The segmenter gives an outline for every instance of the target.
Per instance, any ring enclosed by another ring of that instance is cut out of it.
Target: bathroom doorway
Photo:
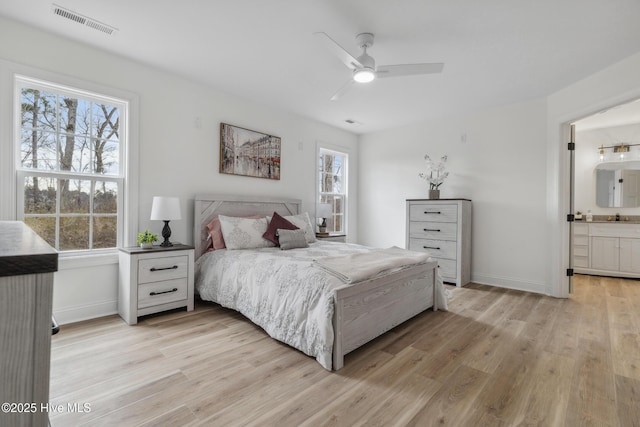
[[[574,273],[617,277],[640,278],[640,98],[607,109],[573,122],[575,147],[571,167],[572,212],[576,217],[571,227],[570,258]]]

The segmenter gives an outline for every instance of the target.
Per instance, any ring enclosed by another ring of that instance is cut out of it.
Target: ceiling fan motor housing
[[[370,33],[361,33],[356,36],[357,46],[364,49],[369,48],[373,45],[374,41],[374,34]]]
[[[357,58],[357,59],[363,66],[363,68],[368,69],[372,69],[370,70],[375,71],[375,62],[374,58],[370,56],[365,52],[364,53]]]

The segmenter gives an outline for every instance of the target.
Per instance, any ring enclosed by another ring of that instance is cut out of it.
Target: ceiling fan
[[[374,44],[374,34],[370,33],[361,33],[356,36],[357,46],[362,49],[362,54],[356,58],[343,48],[327,34],[323,32],[317,32],[313,34],[354,73],[352,78],[335,93],[331,98],[332,101],[336,101],[346,93],[353,83],[367,83],[372,81],[377,78],[395,77],[413,75],[441,73],[444,66],[444,63],[428,63],[386,65],[376,66],[374,58],[367,54],[367,49]]]

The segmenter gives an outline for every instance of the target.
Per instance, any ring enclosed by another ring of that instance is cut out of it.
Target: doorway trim
[[[570,174],[570,153],[566,145],[570,137],[571,123],[599,112],[640,98],[640,86],[633,89],[621,92],[614,96],[592,100],[581,107],[573,108],[567,113],[557,114],[549,113],[548,120],[547,159],[547,222],[550,226],[548,235],[551,248],[549,255],[549,281],[547,287],[547,294],[561,298],[569,298],[569,280],[565,273],[569,265],[570,226],[565,215],[569,214],[570,204],[571,179]]]

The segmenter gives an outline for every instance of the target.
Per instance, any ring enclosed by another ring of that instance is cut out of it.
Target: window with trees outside
[[[22,77],[16,77],[16,105],[19,131],[16,138],[17,202],[18,216],[52,246],[61,251],[96,251],[117,247],[123,236],[122,198],[125,175],[124,160],[126,130],[127,102],[96,94]]]
[[[347,178],[348,154],[341,152],[320,147],[319,152],[319,203],[327,203],[331,205],[331,215],[327,220],[327,231],[330,233],[346,233]]]

